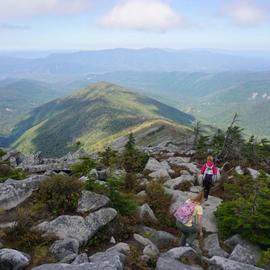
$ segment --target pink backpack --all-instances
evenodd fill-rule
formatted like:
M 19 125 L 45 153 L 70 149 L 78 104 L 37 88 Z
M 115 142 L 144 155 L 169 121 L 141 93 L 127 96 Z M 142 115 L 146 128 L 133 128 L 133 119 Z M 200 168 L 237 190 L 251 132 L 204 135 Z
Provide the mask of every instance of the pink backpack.
M 195 204 L 188 200 L 180 207 L 175 211 L 174 215 L 178 221 L 182 222 L 181 223 L 185 224 L 191 219 L 195 209 Z

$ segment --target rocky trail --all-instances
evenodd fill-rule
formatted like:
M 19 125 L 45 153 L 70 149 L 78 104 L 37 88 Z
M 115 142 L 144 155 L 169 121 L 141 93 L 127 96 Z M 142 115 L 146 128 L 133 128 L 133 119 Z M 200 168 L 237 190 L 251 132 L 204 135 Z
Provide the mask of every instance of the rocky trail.
M 44 238 L 53 236 L 57 240 L 48 248 L 55 259 L 54 263 L 47 263 L 32 267 L 32 256 L 22 251 L 6 247 L 5 243 L 0 238 L 0 270 L 19 270 L 23 269 L 44 270 L 112 270 L 133 269 L 180 270 L 197 270 L 201 269 L 220 270 L 250 270 L 263 269 L 255 266 L 261 252 L 259 248 L 237 235 L 224 241 L 220 240 L 214 212 L 222 202 L 221 198 L 211 195 L 203 205 L 204 214 L 203 221 L 204 239 L 195 242 L 196 248 L 184 247 L 179 247 L 179 233 L 175 228 L 167 231 L 159 229 L 158 219 L 154 210 L 143 200 L 137 211 L 140 220 L 139 224 L 134 225 L 134 232 L 131 238 L 122 242 L 117 242 L 109 230 L 105 232 L 110 240 L 105 243 L 97 252 L 88 252 L 84 248 L 85 244 L 95 237 L 102 229 L 110 227 L 119 214 L 110 204 L 110 197 L 87 190 L 83 189 L 75 213 L 60 215 L 51 219 L 40 220 L 36 226 L 27 230 L 37 230 Z M 0 184 L 0 229 L 10 228 L 16 224 L 12 214 L 19 207 L 27 202 L 49 175 L 67 175 L 71 173 L 70 166 L 80 160 L 86 153 L 78 151 L 58 159 L 46 159 L 39 153 L 25 157 L 17 151 L 11 151 L 2 157 L 2 161 L 7 161 L 15 168 L 22 168 L 28 172 L 28 177 L 23 180 L 17 180 L 9 179 Z M 168 211 L 172 212 L 188 198 L 201 191 L 200 179 L 198 179 L 199 165 L 191 161 L 195 151 L 185 150 L 172 143 L 165 142 L 156 147 L 145 147 L 144 152 L 148 153 L 150 157 L 141 175 L 138 176 L 144 186 L 156 181 L 162 183 L 166 193 L 172 196 L 172 202 Z M 90 173 L 96 177 L 96 182 L 106 184 L 107 167 L 100 170 L 95 169 Z M 131 256 L 135 261 L 135 255 L 137 261 L 141 261 L 145 268 L 130 264 Z M 143 198 L 148 195 L 144 189 L 135 195 L 139 198 Z M 250 174 L 254 177 L 259 173 L 255 170 L 249 169 Z M 240 167 L 236 167 L 234 173 L 243 173 Z M 87 174 L 79 179 L 84 183 L 88 178 Z M 139 254 L 134 254 L 134 249 L 141 250 Z M 151 222 L 156 225 L 151 227 Z M 92 155 L 92 159 L 98 157 Z M 221 180 L 219 175 L 217 182 Z

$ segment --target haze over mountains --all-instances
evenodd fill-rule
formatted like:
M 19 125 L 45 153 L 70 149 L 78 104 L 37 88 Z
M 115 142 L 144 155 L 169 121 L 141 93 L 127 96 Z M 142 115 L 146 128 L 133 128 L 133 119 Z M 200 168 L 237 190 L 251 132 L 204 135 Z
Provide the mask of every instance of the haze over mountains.
M 225 128 L 230 121 L 234 113 L 239 113 L 240 124 L 244 129 L 247 136 L 253 134 L 260 137 L 270 137 L 270 122 L 268 118 L 270 107 L 270 59 L 268 51 L 259 53 L 215 50 L 180 50 L 146 49 L 137 50 L 127 49 L 114 49 L 110 50 L 55 53 L 50 55 L 46 52 L 30 53 L 18 53 L 12 58 L 10 53 L 0 56 L 0 113 L 0 142 L 5 145 L 9 142 L 16 140 L 27 130 L 51 117 L 57 117 L 54 110 L 58 111 L 60 105 L 56 106 L 54 101 L 43 106 L 39 106 L 60 97 L 64 97 L 77 90 L 102 81 L 123 86 L 134 92 L 137 92 L 160 101 L 163 107 L 167 105 L 192 115 L 198 120 L 216 127 Z M 143 109 L 136 121 L 141 123 L 142 117 L 149 118 L 151 105 L 155 101 L 152 100 L 143 105 Z M 29 143 L 32 139 L 28 131 L 23 140 L 25 148 L 32 149 Z M 73 120 L 77 112 L 74 106 L 68 113 Z M 130 122 L 129 126 L 136 124 L 131 116 L 135 111 L 127 113 Z M 119 102 L 125 103 L 124 95 L 120 92 L 114 96 L 119 96 Z M 78 104 L 78 110 L 81 114 L 85 114 L 86 109 L 80 111 L 83 102 Z M 175 120 L 172 112 L 166 119 Z M 125 106 L 121 114 L 126 114 Z M 156 117 L 165 117 L 157 113 Z M 65 110 L 69 107 L 64 103 Z M 90 111 L 95 112 L 92 106 Z M 121 128 L 127 127 L 125 123 Z M 110 126 L 109 121 L 105 126 Z M 76 134 L 72 139 L 77 138 Z M 44 131 L 41 127 L 40 131 Z
M 185 71 L 192 72 L 196 71 L 213 72 L 235 70 L 265 70 L 270 69 L 270 65 L 269 61 L 265 60 L 261 57 L 255 57 L 240 56 L 227 52 L 221 52 L 213 50 L 175 50 L 153 49 L 142 49 L 138 50 L 128 49 L 113 49 L 109 50 L 85 51 L 70 53 L 56 53 L 44 57 L 32 59 L 28 58 L 19 58 L 7 56 L 0 56 L 0 76 L 35 76 L 39 75 L 48 76 L 57 76 L 55 75 L 68 76 L 81 75 L 85 73 L 94 72 L 94 73 L 126 70 L 155 71 Z

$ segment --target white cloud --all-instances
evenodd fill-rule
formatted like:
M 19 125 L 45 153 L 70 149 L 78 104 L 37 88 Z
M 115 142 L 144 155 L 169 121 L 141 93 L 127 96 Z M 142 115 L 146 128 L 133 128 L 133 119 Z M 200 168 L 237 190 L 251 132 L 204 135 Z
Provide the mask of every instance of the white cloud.
M 264 7 L 257 4 L 256 5 L 256 1 L 244 0 L 240 1 L 234 1 L 234 3 L 224 8 L 223 12 L 223 16 L 224 15 L 228 17 L 236 24 L 242 26 L 253 26 L 257 25 L 266 19 L 266 12 Z
M 0 19 L 19 17 L 37 16 L 44 15 L 66 15 L 79 13 L 89 8 L 91 0 L 0 0 Z
M 127 29 L 152 32 L 165 32 L 171 29 L 179 28 L 185 26 L 186 24 L 184 17 L 176 13 L 168 3 L 168 2 L 160 0 L 123 0 L 118 4 L 114 7 L 106 14 L 100 19 L 99 24 L 104 27 L 112 28 Z

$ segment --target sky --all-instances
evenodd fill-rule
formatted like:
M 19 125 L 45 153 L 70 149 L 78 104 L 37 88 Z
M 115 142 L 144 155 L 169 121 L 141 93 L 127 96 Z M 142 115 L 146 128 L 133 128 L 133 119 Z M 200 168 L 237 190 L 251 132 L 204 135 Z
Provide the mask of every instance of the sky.
M 171 48 L 176 49 L 207 48 L 241 50 L 270 50 L 270 0 L 0 0 L 0 51 L 25 50 L 82 50 L 116 48 Z

